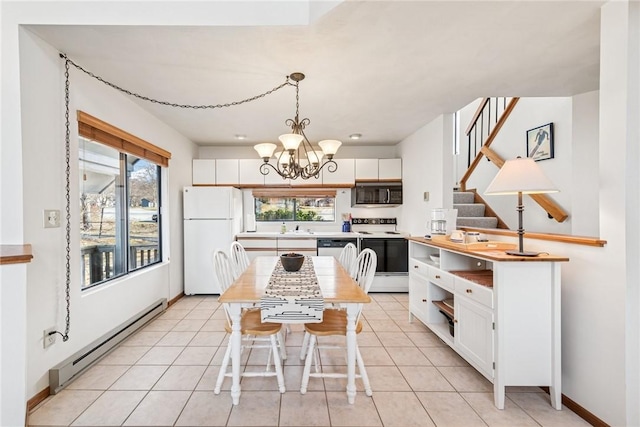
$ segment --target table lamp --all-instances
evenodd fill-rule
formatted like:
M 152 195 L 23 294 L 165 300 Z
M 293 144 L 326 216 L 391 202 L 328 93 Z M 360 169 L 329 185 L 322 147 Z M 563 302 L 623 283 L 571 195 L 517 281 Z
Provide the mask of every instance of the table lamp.
M 551 193 L 559 191 L 551 181 L 546 176 L 533 159 L 517 157 L 517 159 L 507 160 L 487 188 L 484 194 L 489 195 L 503 195 L 518 194 L 518 233 L 519 245 L 518 250 L 512 250 L 506 251 L 507 254 L 518 256 L 536 256 L 540 254 L 536 252 L 525 252 L 523 249 L 523 238 L 524 234 L 523 221 L 523 214 L 524 208 L 522 200 L 522 194 L 530 194 Z

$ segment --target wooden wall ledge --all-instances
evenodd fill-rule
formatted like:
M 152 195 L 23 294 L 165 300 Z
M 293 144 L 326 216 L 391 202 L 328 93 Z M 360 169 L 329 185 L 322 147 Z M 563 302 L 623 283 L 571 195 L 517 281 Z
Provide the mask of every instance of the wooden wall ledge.
M 559 234 L 549 233 L 543 233 L 529 232 L 525 230 L 525 238 L 558 242 L 572 244 L 602 247 L 606 245 L 607 241 L 598 238 L 592 237 L 579 236 Z M 460 227 L 460 229 L 467 231 L 476 231 L 483 234 L 508 236 L 517 237 L 517 231 L 502 229 L 491 229 L 471 227 Z
M 31 244 L 25 244 L 23 245 L 0 245 L 0 264 L 6 264 L 29 263 L 33 258 Z

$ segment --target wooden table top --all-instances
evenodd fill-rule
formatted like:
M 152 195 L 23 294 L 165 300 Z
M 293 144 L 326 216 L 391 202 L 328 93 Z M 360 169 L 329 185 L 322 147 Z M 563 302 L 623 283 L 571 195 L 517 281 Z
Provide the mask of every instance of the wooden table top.
M 357 284 L 335 258 L 331 256 L 313 256 L 312 259 L 315 271 L 324 301 L 331 303 L 368 303 L 372 300 Z M 260 256 L 253 260 L 247 269 L 219 298 L 220 303 L 252 303 L 259 302 L 267 285 L 278 259 L 278 256 Z

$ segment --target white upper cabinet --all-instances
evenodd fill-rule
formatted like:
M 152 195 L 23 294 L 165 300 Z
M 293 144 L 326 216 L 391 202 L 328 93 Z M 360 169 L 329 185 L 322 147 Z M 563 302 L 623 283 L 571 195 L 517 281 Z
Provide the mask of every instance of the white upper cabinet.
M 337 170 L 332 173 L 327 170 L 332 165 L 326 165 L 322 171 L 322 185 L 355 185 L 355 159 L 334 159 L 337 165 Z
M 216 159 L 193 159 L 192 164 L 192 185 L 216 185 Z
M 392 159 L 378 159 L 378 180 L 402 180 L 402 158 L 394 158 Z
M 355 164 L 355 179 L 359 181 L 377 181 L 402 180 L 402 164 L 400 158 L 394 158 L 392 159 L 356 159 Z
M 239 181 L 239 159 L 216 159 L 216 185 L 237 185 Z
M 378 180 L 379 170 L 378 159 L 355 159 L 355 180 Z
M 238 184 L 243 185 L 257 185 L 261 186 L 265 184 L 265 177 L 260 171 L 260 166 L 264 163 L 262 159 L 238 159 L 239 167 L 239 180 Z

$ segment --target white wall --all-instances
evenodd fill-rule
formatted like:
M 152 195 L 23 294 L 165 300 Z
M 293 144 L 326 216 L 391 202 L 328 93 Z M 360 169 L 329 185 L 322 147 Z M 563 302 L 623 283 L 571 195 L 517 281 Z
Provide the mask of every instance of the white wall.
M 77 265 L 79 258 L 79 230 L 72 226 L 71 267 L 71 322 L 70 340 L 64 344 L 58 336 L 57 344 L 47 349 L 42 349 L 42 331 L 52 325 L 64 332 L 65 245 L 64 228 L 44 229 L 42 225 L 42 209 L 57 209 L 65 213 L 65 169 L 63 92 L 64 86 L 64 64 L 56 50 L 26 30 L 22 30 L 20 39 L 22 92 L 23 169 L 25 240 L 32 243 L 35 257 L 27 269 L 27 304 L 29 315 L 27 323 L 27 395 L 31 396 L 48 386 L 48 369 L 131 317 L 161 297 L 171 299 L 182 292 L 182 229 L 180 196 L 182 187 L 191 183 L 191 160 L 198 150 L 195 145 L 147 113 L 123 95 L 72 68 L 70 72 L 71 90 L 70 118 L 71 122 L 71 218 L 79 218 L 79 205 L 73 200 L 79 200 L 78 154 L 76 110 L 84 111 L 171 152 L 172 158 L 163 177 L 167 182 L 162 220 L 164 226 L 163 263 L 109 283 L 94 290 L 80 292 L 80 275 Z
M 640 210 L 639 206 L 638 185 L 640 181 L 640 157 L 638 145 L 639 130 L 640 72 L 638 64 L 640 47 L 639 33 L 640 29 L 638 2 L 611 1 L 602 8 L 601 21 L 600 132 L 599 176 L 600 182 L 600 234 L 609 241 L 601 258 L 609 273 L 606 277 L 598 275 L 606 284 L 606 302 L 616 307 L 625 307 L 609 319 L 608 330 L 612 333 L 610 351 L 605 366 L 616 364 L 611 381 L 617 383 L 619 388 L 615 390 L 612 384 L 603 390 L 603 395 L 608 392 L 621 401 L 602 409 L 605 419 L 613 424 L 640 425 L 638 386 L 640 357 L 638 346 L 639 323 L 638 318 L 640 277 L 639 270 Z
M 427 222 L 430 217 L 431 208 L 452 208 L 452 193 L 454 185 L 453 176 L 453 150 L 452 146 L 453 130 L 453 115 L 447 114 L 438 117 L 401 142 L 398 147 L 398 153 L 403 163 L 403 203 L 400 216 L 403 230 L 409 232 L 413 235 L 425 235 L 427 231 Z M 429 201 L 424 201 L 423 192 L 429 192 Z

